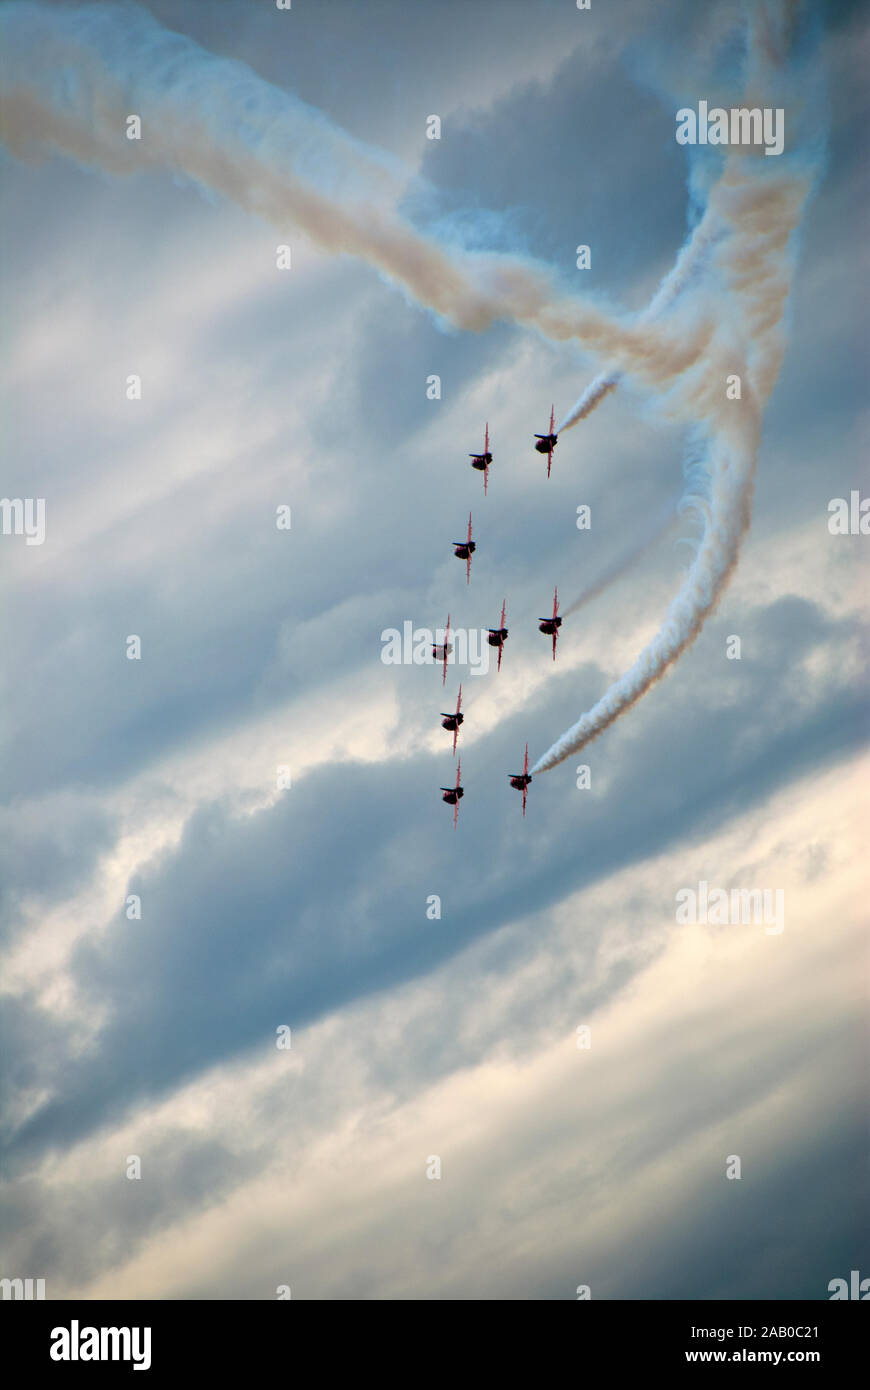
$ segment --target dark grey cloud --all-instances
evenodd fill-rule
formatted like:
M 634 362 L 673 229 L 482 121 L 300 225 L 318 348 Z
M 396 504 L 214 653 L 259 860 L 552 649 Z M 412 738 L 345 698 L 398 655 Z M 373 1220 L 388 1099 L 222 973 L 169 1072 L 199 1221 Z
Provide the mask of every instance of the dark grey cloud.
M 73 892 L 87 882 L 97 856 L 114 842 L 114 825 L 106 809 L 94 797 L 80 796 L 65 789 L 38 802 L 23 801 L 0 808 L 0 926 L 11 926 L 18 921 L 35 896 L 43 907 Z
M 328 764 L 297 783 L 274 807 L 241 819 L 220 802 L 203 807 L 190 819 L 179 847 L 134 876 L 127 889 L 143 898 L 143 921 L 128 923 L 121 910 L 113 930 L 100 943 L 85 940 L 74 953 L 73 972 L 84 1001 L 110 1013 L 95 1047 L 79 1060 L 60 1059 L 57 1094 L 24 1125 L 17 1142 L 25 1151 L 86 1133 L 91 1126 L 267 1039 L 279 1023 L 301 1026 L 344 1004 L 421 975 L 502 923 L 557 903 L 568 893 L 681 842 L 691 864 L 691 844 L 795 778 L 830 766 L 861 747 L 869 733 L 861 690 L 834 677 L 808 704 L 799 663 L 824 641 L 829 652 L 855 635 L 851 623 L 834 624 L 804 599 L 784 598 L 752 615 L 744 625 L 745 656 L 739 663 L 723 659 L 727 621 L 716 620 L 680 669 L 649 698 L 644 718 L 611 731 L 587 752 L 594 774 L 611 779 L 604 797 L 576 790 L 571 776 L 541 776 L 533 786 L 531 815 L 524 824 L 506 781 L 524 737 L 524 717 L 516 714 L 465 753 L 461 836 L 454 838 L 437 790 L 445 761 L 418 755 L 398 765 Z M 576 675 L 557 678 L 540 717 L 556 728 L 578 704 Z M 431 892 L 443 892 L 449 905 L 437 934 L 407 930 Z M 581 676 L 587 699 L 602 682 L 591 667 Z

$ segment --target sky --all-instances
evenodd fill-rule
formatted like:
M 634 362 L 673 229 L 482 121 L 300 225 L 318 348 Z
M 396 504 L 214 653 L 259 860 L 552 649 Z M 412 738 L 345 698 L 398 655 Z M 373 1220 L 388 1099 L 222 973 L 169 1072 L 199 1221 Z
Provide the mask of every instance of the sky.
M 0 878 L 4 1070 L 1 1276 L 45 1278 L 47 1298 L 388 1299 L 819 1299 L 854 1267 L 870 1275 L 867 1220 L 867 536 L 830 531 L 830 500 L 867 495 L 866 167 L 868 24 L 858 4 L 829 4 L 813 60 L 806 121 L 827 145 L 797 240 L 783 367 L 764 416 L 750 528 L 734 576 L 694 644 L 636 706 L 574 757 L 532 780 L 526 814 L 506 775 L 540 756 L 628 667 L 659 627 L 698 542 L 693 518 L 674 515 L 692 445 L 684 422 L 640 380 L 627 380 L 557 445 L 550 480 L 531 437 L 566 410 L 607 360 L 509 319 L 469 332 L 424 308 L 382 271 L 269 221 L 146 155 L 141 173 L 114 173 L 33 142 L 1 145 L 4 497 L 46 499 L 43 544 L 3 533 Z M 633 314 L 647 305 L 695 219 L 705 162 L 674 140 L 675 107 L 727 92 L 739 53 L 739 5 L 531 3 L 346 3 L 153 0 L 139 9 L 320 112 L 408 182 L 404 215 L 438 243 L 526 258 L 609 315 Z M 383 662 L 389 628 L 496 627 L 505 600 L 509 635 L 500 672 Z M 699 885 L 784 894 L 783 925 L 678 921 L 678 893 Z M 463 681 L 462 798 L 457 829 L 439 791 L 456 773 L 441 715 Z M 562 624 L 556 663 L 537 625 L 557 586 L 563 607 L 600 588 Z M 488 420 L 494 460 L 487 495 L 468 461 Z M 57 0 L 37 11 L 84 40 L 89 19 Z M 470 582 L 451 551 L 472 510 L 477 541 Z M 135 32 L 137 8 L 105 5 Z

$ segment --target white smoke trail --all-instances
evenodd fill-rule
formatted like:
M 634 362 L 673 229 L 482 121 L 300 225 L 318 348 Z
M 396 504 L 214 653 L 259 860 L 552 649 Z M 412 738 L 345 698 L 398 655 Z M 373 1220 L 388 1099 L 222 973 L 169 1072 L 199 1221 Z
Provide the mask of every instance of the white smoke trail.
M 747 34 L 746 77 L 747 92 L 758 82 L 763 86 L 774 71 L 783 66 L 796 31 L 800 6 L 798 0 L 772 0 L 751 0 L 746 12 Z M 656 294 L 639 320 L 642 324 L 654 321 L 671 309 L 702 269 L 722 231 L 709 205 L 679 253 L 673 267 L 663 280 Z M 623 373 L 610 367 L 599 373 L 585 389 L 557 427 L 558 435 L 590 416 L 592 412 L 619 383 Z
M 712 258 L 722 325 L 702 369 L 695 367 L 673 395 L 686 419 L 694 417 L 708 441 L 708 454 L 700 471 L 708 478 L 709 497 L 695 499 L 706 526 L 694 560 L 660 630 L 631 667 L 534 765 L 533 773 L 546 771 L 581 749 L 634 705 L 694 640 L 730 579 L 749 523 L 762 413 L 779 373 L 784 347 L 783 319 L 792 272 L 791 243 L 815 174 L 807 152 L 802 173 L 794 173 L 791 159 L 771 171 L 765 158 L 733 150 L 707 202 Z M 790 80 L 785 61 L 797 33 L 800 5 L 794 0 L 759 0 L 749 8 L 746 89 L 752 105 L 764 105 L 757 93 L 780 94 Z M 724 390 L 726 376 L 742 378 L 742 400 L 728 400 Z M 801 108 L 792 90 L 788 116 L 796 128 Z
M 642 323 L 652 322 L 672 307 L 698 273 L 721 231 L 708 209 L 696 225 L 689 239 L 682 248 L 673 267 L 665 277 L 652 301 L 638 320 Z M 587 387 L 557 427 L 556 432 L 560 434 L 587 418 L 606 396 L 617 387 L 623 374 L 611 368 L 598 374 Z
M 92 5 L 59 9 L 26 0 L 9 0 L 0 7 L 0 138 L 19 156 L 54 151 L 116 174 L 132 174 L 154 164 L 167 167 L 226 197 L 285 232 L 296 226 L 326 251 L 358 255 L 400 284 L 417 300 L 463 329 L 482 330 L 499 318 L 531 325 L 553 340 L 575 339 L 654 389 L 663 389 L 701 357 L 712 335 L 712 324 L 697 323 L 678 337 L 612 315 L 557 290 L 546 270 L 519 258 L 449 249 L 421 235 L 400 214 L 397 207 L 408 180 L 399 163 L 365 147 L 300 101 L 263 80 L 240 63 L 209 54 L 185 36 L 169 32 L 136 6 Z M 126 117 L 133 112 L 142 118 L 142 139 L 126 139 Z

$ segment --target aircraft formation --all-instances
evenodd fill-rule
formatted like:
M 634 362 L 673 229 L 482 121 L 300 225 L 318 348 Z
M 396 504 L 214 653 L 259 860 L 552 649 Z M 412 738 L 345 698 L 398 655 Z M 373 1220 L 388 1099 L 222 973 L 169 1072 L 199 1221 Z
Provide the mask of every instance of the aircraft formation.
M 553 455 L 558 439 L 555 429 L 555 408 L 551 405 L 549 433 L 534 435 L 536 452 L 547 456 L 547 477 L 551 474 Z M 455 710 L 441 713 L 441 726 L 452 735 L 454 758 L 461 727 L 466 719 L 461 709 L 462 687 L 460 683 Z M 472 515 L 470 511 L 468 519 L 467 534 L 464 540 L 452 542 L 455 556 L 466 563 L 466 583 L 470 584 L 471 561 L 477 547 L 473 537 Z M 539 619 L 539 632 L 552 638 L 552 657 L 555 662 L 558 634 L 563 620 L 558 611 L 558 590 L 554 589 L 552 615 Z M 509 635 L 506 623 L 506 598 L 503 602 L 498 627 L 487 629 L 487 642 L 498 651 L 497 669 L 500 673 L 505 644 Z M 483 473 L 484 495 L 487 495 L 489 472 L 493 462 L 487 421 L 485 428 L 484 444 L 482 452 L 469 454 L 472 468 Z M 454 830 L 457 826 L 460 801 L 464 794 L 461 778 L 461 757 L 456 766 L 455 784 L 440 788 L 442 800 L 453 807 Z M 525 818 L 528 790 L 533 778 L 528 770 L 528 744 L 525 745 L 523 772 L 508 774 L 510 787 L 522 792 L 522 813 Z M 432 648 L 433 660 L 442 664 L 442 685 L 446 685 L 448 658 L 454 648 L 450 640 L 450 617 L 448 613 L 443 643 L 433 643 Z

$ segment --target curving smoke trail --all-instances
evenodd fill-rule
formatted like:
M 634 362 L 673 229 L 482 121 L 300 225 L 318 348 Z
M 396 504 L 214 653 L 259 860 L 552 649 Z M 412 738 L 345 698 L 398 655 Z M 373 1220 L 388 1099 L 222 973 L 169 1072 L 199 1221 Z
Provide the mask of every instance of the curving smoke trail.
M 771 73 L 784 64 L 797 32 L 800 8 L 799 0 L 751 0 L 746 17 L 747 27 L 746 84 L 748 93 L 756 85 L 764 86 Z M 639 319 L 642 324 L 654 321 L 672 308 L 709 260 L 709 253 L 723 231 L 709 205 L 680 251 L 674 265 L 663 280 L 655 296 Z M 611 367 L 599 373 L 587 387 L 556 428 L 559 434 L 587 418 L 608 394 L 618 386 L 623 373 Z
M 703 367 L 691 373 L 678 391 L 681 414 L 697 420 L 709 446 L 704 466 L 710 491 L 700 507 L 706 524 L 694 559 L 660 629 L 627 672 L 538 760 L 531 772 L 545 772 L 584 747 L 637 702 L 693 642 L 731 576 L 750 520 L 752 495 L 763 408 L 777 379 L 784 349 L 783 316 L 790 285 L 791 264 L 790 243 L 811 186 L 811 175 L 785 171 L 773 174 L 755 157 L 732 158 L 711 196 L 710 208 L 723 230 L 714 256 L 718 294 L 730 310 L 718 339 Z M 726 398 L 726 376 L 741 376 L 742 399 Z
M 642 324 L 652 322 L 672 307 L 699 272 L 707 258 L 710 249 L 721 234 L 721 230 L 708 208 L 681 249 L 672 268 L 663 280 L 655 296 L 639 319 Z M 556 434 L 561 434 L 589 416 L 605 397 L 618 386 L 623 373 L 611 368 L 598 374 L 587 387 L 557 427 Z
M 546 771 L 583 748 L 637 702 L 694 641 L 730 579 L 749 523 L 763 409 L 778 377 L 785 346 L 784 317 L 793 268 L 794 236 L 814 180 L 819 138 L 814 149 L 790 157 L 776 156 L 774 162 L 747 149 L 732 150 L 709 196 L 705 217 L 706 293 L 720 305 L 720 327 L 705 356 L 671 392 L 671 405 L 684 420 L 693 420 L 707 451 L 693 474 L 706 483 L 706 494 L 690 498 L 704 520 L 704 530 L 693 561 L 660 629 L 627 672 L 538 759 L 532 774 Z M 796 0 L 760 0 L 748 10 L 745 99 L 758 106 L 786 100 L 794 143 L 809 102 L 798 98 L 796 72 L 788 71 L 788 55 L 797 51 L 801 7 Z M 675 267 L 675 278 L 659 290 L 659 309 L 684 287 L 685 261 Z M 743 398 L 731 401 L 725 393 L 726 377 L 740 377 Z M 691 241 L 686 248 L 693 273 L 697 262 Z M 808 90 L 806 65 L 800 78 Z
M 258 77 L 243 64 L 208 53 L 187 37 L 167 30 L 135 5 L 94 4 L 61 9 L 25 0 L 9 0 L 0 7 L 0 138 L 21 157 L 53 151 L 122 176 L 156 165 L 170 168 L 286 231 L 297 227 L 325 251 L 357 255 L 400 284 L 419 302 L 465 330 L 482 330 L 499 318 L 526 324 L 557 341 L 576 339 L 652 389 L 663 389 L 701 357 L 709 342 L 713 325 L 699 322 L 677 336 L 615 316 L 559 291 L 545 268 L 519 258 L 446 247 L 420 234 L 401 216 L 398 205 L 412 178 L 399 162 L 355 140 L 298 99 Z M 131 112 L 142 118 L 142 139 L 126 139 L 126 119 Z

